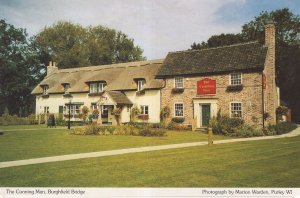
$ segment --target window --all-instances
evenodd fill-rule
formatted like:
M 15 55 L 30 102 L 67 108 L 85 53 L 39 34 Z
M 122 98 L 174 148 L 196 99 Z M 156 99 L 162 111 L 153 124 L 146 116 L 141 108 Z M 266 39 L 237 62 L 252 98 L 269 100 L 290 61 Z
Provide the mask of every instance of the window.
M 98 93 L 103 92 L 103 90 L 106 85 L 107 84 L 103 82 L 100 82 L 96 83 L 91 83 L 90 86 L 90 93 Z
M 92 103 L 91 106 L 92 111 L 93 110 L 98 109 L 97 104 L 96 103 Z
M 44 95 L 48 94 L 48 86 L 46 85 L 44 86 L 43 87 L 43 93 Z
M 233 85 L 241 85 L 242 83 L 242 77 L 241 73 L 234 73 L 230 74 L 230 84 Z
M 138 80 L 137 84 L 138 86 L 138 91 L 145 89 L 144 88 L 145 80 Z
M 234 118 L 242 118 L 242 104 L 238 102 L 234 102 L 232 103 L 231 104 L 231 108 L 230 106 L 231 110 L 231 117 Z
M 142 105 L 141 108 L 141 115 L 148 115 L 149 114 L 148 111 L 148 106 Z
M 68 94 L 69 92 L 70 84 L 65 84 L 64 86 L 64 90 L 65 94 Z
M 102 115 L 108 115 L 108 107 L 106 106 L 102 106 Z
M 76 115 L 80 114 L 80 105 L 66 105 L 64 109 L 65 113 L 64 111 L 64 114 L 69 114 L 69 107 L 70 109 L 70 114 L 72 115 Z
M 182 77 L 175 77 L 174 80 L 174 84 L 175 88 L 184 88 L 184 78 Z
M 175 117 L 183 117 L 184 114 L 183 109 L 183 103 L 175 103 L 174 107 L 175 111 Z
M 49 112 L 49 106 L 45 106 L 44 109 L 44 114 L 48 114 Z

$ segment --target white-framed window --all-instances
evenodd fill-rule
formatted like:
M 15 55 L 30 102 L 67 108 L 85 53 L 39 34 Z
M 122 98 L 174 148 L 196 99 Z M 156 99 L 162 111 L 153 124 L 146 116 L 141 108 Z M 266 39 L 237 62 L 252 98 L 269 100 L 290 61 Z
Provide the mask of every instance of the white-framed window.
M 108 115 L 108 107 L 106 106 L 102 106 L 102 115 Z
M 175 77 L 174 80 L 174 87 L 177 88 L 184 88 L 184 78 L 182 77 Z
M 69 93 L 70 85 L 71 84 L 64 84 L 64 90 L 65 94 L 68 94 Z
M 103 92 L 104 88 L 106 85 L 106 83 L 104 82 L 98 82 L 96 83 L 90 83 L 90 93 L 98 93 Z
M 242 74 L 240 73 L 231 73 L 230 76 L 230 85 L 241 85 L 242 83 Z
M 148 115 L 149 113 L 149 107 L 145 105 L 141 105 L 141 115 Z
M 49 89 L 48 85 L 44 85 L 46 86 L 43 86 L 43 94 L 46 94 L 44 95 L 48 94 L 48 87 Z
M 80 114 L 80 106 L 82 105 L 66 105 L 64 109 L 64 114 L 69 114 L 69 107 L 70 109 L 70 114 L 72 115 L 76 115 Z
M 137 81 L 138 91 L 145 89 L 144 88 L 145 80 L 139 80 Z
M 230 117 L 233 118 L 242 118 L 242 103 L 240 102 L 231 102 L 230 105 L 230 113 L 231 111 Z
M 93 110 L 98 109 L 98 107 L 96 103 L 91 103 L 91 109 Z
M 175 103 L 174 106 L 174 113 L 175 115 L 173 116 L 178 117 L 183 117 L 184 115 L 184 110 L 183 103 Z
M 49 112 L 49 106 L 44 106 L 44 114 L 48 114 Z

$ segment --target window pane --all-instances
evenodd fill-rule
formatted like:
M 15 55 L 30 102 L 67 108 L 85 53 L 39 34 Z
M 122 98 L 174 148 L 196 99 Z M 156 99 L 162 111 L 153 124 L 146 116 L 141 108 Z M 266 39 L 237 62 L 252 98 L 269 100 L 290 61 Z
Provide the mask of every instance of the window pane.
M 231 85 L 238 85 L 242 83 L 241 80 L 241 73 L 232 73 L 231 75 L 230 73 L 231 81 Z
M 181 103 L 176 103 L 175 106 L 175 116 L 183 116 L 183 104 Z
M 231 103 L 231 117 L 242 118 L 242 110 L 241 103 Z
M 183 88 L 184 85 L 183 84 L 184 78 L 182 77 L 175 77 L 175 87 L 178 88 Z

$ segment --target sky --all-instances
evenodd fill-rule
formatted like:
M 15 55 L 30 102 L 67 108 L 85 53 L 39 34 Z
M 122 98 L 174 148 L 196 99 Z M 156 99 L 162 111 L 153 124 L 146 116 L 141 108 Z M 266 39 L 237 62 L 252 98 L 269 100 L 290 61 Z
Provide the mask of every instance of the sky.
M 144 55 L 148 60 L 164 58 L 169 51 L 177 51 L 189 49 L 193 42 L 199 43 L 207 40 L 210 36 L 222 33 L 237 33 L 241 31 L 241 26 L 250 21 L 256 16 L 263 11 L 270 11 L 282 8 L 288 8 L 295 14 L 300 15 L 300 0 L 0 0 L 0 18 L 13 25 L 17 28 L 25 28 L 28 34 L 31 36 L 36 34 L 46 26 L 51 26 L 56 22 L 62 20 L 68 21 L 86 26 L 93 26 L 100 25 L 122 31 L 134 40 L 135 44 L 141 47 L 144 51 Z

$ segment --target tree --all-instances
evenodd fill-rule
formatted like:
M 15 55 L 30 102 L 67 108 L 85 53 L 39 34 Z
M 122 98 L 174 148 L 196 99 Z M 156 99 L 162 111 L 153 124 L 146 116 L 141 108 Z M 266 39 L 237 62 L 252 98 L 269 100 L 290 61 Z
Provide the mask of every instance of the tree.
M 273 21 L 276 27 L 276 60 L 277 82 L 281 90 L 281 99 L 287 103 L 292 108 L 293 118 L 294 121 L 300 121 L 300 108 L 299 104 L 300 98 L 300 85 L 298 76 L 300 75 L 300 17 L 290 12 L 288 8 L 281 9 L 270 12 L 265 11 L 248 23 L 244 24 L 242 27 L 242 32 L 238 34 L 224 34 L 212 36 L 207 42 L 203 42 L 200 44 L 194 43 L 191 45 L 191 49 L 201 49 L 211 47 L 215 47 L 223 45 L 234 44 L 242 42 L 257 40 L 264 43 L 264 25 L 269 21 Z
M 121 32 L 101 26 L 83 28 L 81 25 L 63 21 L 60 21 L 49 27 L 46 27 L 36 36 L 35 41 L 36 45 L 40 47 L 40 51 L 49 55 L 51 59 L 57 62 L 60 68 L 79 67 L 93 65 L 98 65 L 132 61 L 145 59 L 142 55 L 143 52 L 140 47 L 134 45 L 134 39 L 129 39 L 127 35 Z
M 32 112 L 34 107 L 32 102 L 33 98 L 30 93 L 38 78 L 41 71 L 38 69 L 40 65 L 38 60 L 36 59 L 36 55 L 34 49 L 30 45 L 28 41 L 26 31 L 23 29 L 16 29 L 13 25 L 7 24 L 5 20 L 0 20 L 0 44 L 1 42 L 0 51 L 0 114 L 7 108 L 10 114 L 24 115 Z

